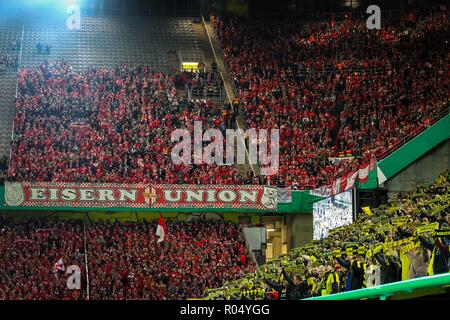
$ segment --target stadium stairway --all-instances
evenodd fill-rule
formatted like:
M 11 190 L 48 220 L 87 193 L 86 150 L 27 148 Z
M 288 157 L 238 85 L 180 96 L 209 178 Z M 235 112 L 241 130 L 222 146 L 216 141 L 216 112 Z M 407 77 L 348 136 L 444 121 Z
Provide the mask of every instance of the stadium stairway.
M 233 85 L 232 79 L 227 69 L 222 52 L 218 44 L 217 39 L 211 24 L 202 17 L 203 33 L 199 30 L 198 35 L 200 45 L 204 50 L 207 61 L 212 59 L 217 63 L 218 71 L 222 74 L 223 78 L 225 92 L 228 102 L 232 103 L 235 98 L 237 93 Z M 258 165 L 243 164 L 245 165 L 236 165 L 237 169 L 244 175 L 245 175 L 252 170 L 255 176 L 260 176 L 260 169 Z M 246 130 L 242 116 L 238 115 L 236 119 L 237 127 Z
M 5 155 L 9 156 L 12 131 L 14 115 L 14 110 L 13 105 L 17 80 L 17 75 L 14 73 L 8 73 L 8 74 L 0 76 L 0 157 Z
M 212 70 L 211 64 L 216 61 L 215 60 L 213 52 L 212 52 L 208 37 L 205 31 L 202 21 L 194 23 L 194 29 L 196 36 L 198 40 L 199 46 L 203 53 L 206 65 L 208 71 Z M 215 87 L 211 89 L 213 89 L 215 94 L 211 94 L 207 96 L 209 100 L 210 99 L 217 105 L 223 105 L 227 99 L 223 88 Z

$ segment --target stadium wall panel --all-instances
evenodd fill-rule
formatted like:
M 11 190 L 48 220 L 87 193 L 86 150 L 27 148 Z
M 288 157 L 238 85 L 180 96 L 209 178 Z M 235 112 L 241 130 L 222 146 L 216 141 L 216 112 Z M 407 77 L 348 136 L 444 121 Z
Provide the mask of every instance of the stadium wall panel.
M 389 193 L 407 192 L 415 190 L 417 185 L 428 183 L 430 183 L 437 178 L 439 174 L 450 168 L 450 140 L 448 140 L 441 144 L 417 160 L 387 181 L 382 186 L 387 189 Z
M 450 114 L 449 114 L 400 148 L 378 163 L 378 182 L 381 184 L 395 176 L 414 162 L 431 150 L 443 142 L 450 138 Z
M 288 235 L 289 233 L 289 248 L 293 248 L 300 247 L 309 243 L 310 243 L 313 238 L 313 221 L 312 214 L 305 214 L 301 215 L 287 215 L 287 225 L 289 230 Z

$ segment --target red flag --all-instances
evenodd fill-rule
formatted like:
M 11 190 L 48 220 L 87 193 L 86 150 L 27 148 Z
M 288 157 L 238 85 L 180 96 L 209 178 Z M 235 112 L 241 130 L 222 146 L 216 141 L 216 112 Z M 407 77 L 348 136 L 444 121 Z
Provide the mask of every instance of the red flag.
M 358 176 L 359 171 L 357 171 L 353 173 L 348 175 L 347 178 L 346 188 L 349 189 L 350 189 L 354 187 L 354 184 Z
M 333 182 L 332 187 L 331 195 L 333 196 L 337 194 L 341 193 L 341 178 L 339 178 Z
M 349 174 L 346 175 L 341 178 L 340 192 L 341 190 L 342 192 L 348 190 L 346 189 L 347 187 L 347 182 Z
M 157 243 L 161 242 L 165 240 L 167 235 L 166 229 L 166 225 L 163 217 L 161 216 L 160 215 L 156 232 L 156 236 L 160 238 L 157 241 Z
M 65 269 L 64 263 L 62 258 L 60 258 L 53 266 L 53 272 L 55 273 L 59 271 L 63 271 L 64 273 Z

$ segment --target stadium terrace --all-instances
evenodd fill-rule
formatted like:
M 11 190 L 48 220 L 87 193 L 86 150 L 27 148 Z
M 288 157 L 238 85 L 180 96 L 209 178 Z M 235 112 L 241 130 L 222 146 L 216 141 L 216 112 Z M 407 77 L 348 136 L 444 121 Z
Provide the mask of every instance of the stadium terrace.
M 270 314 L 275 319 L 288 319 L 269 300 L 376 300 L 450 300 L 450 54 L 450 7 L 447 0 L 352 0 L 132 0 L 0 0 L 0 300 L 188 300 L 179 304 L 155 303 L 166 319 L 221 316 Z M 314 314 L 329 310 L 336 318 L 340 310 L 314 307 Z M 215 305 L 194 300 L 218 300 Z M 127 315 L 136 308 L 122 308 Z M 241 304 L 222 300 L 246 300 Z

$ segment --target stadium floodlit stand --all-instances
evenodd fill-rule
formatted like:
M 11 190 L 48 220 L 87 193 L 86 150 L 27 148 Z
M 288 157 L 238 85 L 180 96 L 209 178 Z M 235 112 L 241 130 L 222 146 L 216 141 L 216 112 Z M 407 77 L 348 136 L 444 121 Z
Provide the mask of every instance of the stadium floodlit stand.
M 269 128 L 276 127 L 282 129 L 280 148 L 280 169 L 277 176 L 269 178 L 272 184 L 295 185 L 304 188 L 312 188 L 330 184 L 337 178 L 353 171 L 373 155 L 379 156 L 407 135 L 429 125 L 433 119 L 448 109 L 449 78 L 445 71 L 448 66 L 448 47 L 449 25 L 446 11 L 435 14 L 408 13 L 400 18 L 400 23 L 388 25 L 377 33 L 367 29 L 364 20 L 358 20 L 348 16 L 342 20 L 337 20 L 331 15 L 315 21 L 284 20 L 270 23 L 234 18 L 211 18 L 235 85 L 247 126 L 254 128 Z M 354 157 L 337 165 L 328 162 L 329 157 L 339 157 L 340 153 Z
M 80 71 L 90 66 L 111 68 L 120 65 L 137 65 L 148 66 L 157 71 L 176 73 L 177 67 L 169 62 L 176 59 L 176 52 L 180 51 L 187 60 L 198 61 L 203 57 L 193 30 L 192 18 L 184 17 L 177 18 L 163 17 L 155 17 L 150 20 L 142 17 L 82 17 L 82 29 L 75 32 L 67 29 L 65 21 L 60 18 L 53 18 L 48 21 L 43 20 L 39 17 L 29 17 L 25 19 L 3 16 L 0 19 L 0 84 L 0 118 L 2 122 L 0 134 L 0 155 L 9 155 L 9 148 L 12 132 L 12 122 L 14 111 L 11 104 L 14 98 L 16 86 L 16 77 L 13 72 L 2 73 L 2 57 L 20 57 L 18 63 L 20 67 L 37 68 L 44 60 L 55 61 L 65 60 L 69 62 L 75 71 Z M 51 45 L 50 54 L 37 54 L 37 43 L 47 44 Z M 12 52 L 12 47 L 18 40 L 22 46 Z
M 378 0 L 368 12 L 369 0 L 279 0 L 276 6 L 269 0 L 67 0 L 18 0 L 0 2 L 0 300 L 267 300 L 336 299 L 397 299 L 450 297 L 450 54 L 450 8 L 443 0 L 409 1 Z M 369 28 L 367 17 L 381 18 L 381 27 Z M 191 163 L 176 162 L 187 155 Z M 261 135 L 265 128 L 271 139 Z

